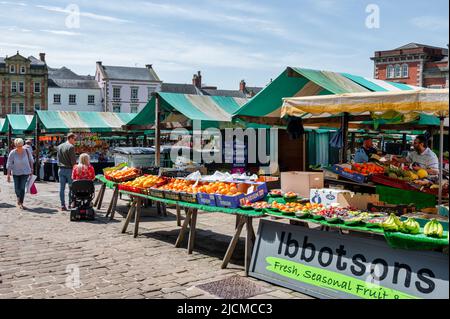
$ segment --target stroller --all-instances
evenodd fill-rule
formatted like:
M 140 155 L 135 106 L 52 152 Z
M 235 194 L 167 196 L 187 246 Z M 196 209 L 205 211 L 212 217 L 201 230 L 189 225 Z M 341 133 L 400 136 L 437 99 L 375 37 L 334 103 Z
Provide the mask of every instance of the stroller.
M 73 181 L 71 189 L 71 201 L 74 207 L 70 213 L 70 221 L 89 220 L 95 220 L 95 212 L 93 208 L 92 201 L 95 195 L 95 189 L 93 181 L 89 180 L 77 180 Z

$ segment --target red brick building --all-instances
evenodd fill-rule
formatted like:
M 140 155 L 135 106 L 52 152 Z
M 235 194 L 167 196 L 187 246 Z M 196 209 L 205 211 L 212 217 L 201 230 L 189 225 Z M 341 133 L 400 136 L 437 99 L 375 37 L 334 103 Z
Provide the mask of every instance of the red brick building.
M 377 79 L 407 84 L 417 86 L 431 88 L 448 88 L 448 49 L 444 48 L 436 47 L 414 43 L 411 43 L 404 46 L 391 50 L 383 51 L 376 51 L 374 57 L 370 58 L 374 61 L 374 77 Z

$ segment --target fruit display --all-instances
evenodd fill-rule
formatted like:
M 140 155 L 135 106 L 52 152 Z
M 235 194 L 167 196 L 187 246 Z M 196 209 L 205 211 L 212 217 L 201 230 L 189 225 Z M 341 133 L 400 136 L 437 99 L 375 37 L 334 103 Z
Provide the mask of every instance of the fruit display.
M 403 223 L 400 219 L 399 217 L 398 217 L 394 214 L 390 214 L 390 215 L 381 225 L 381 226 L 384 230 L 385 231 L 393 232 L 397 232 L 401 230 L 403 227 Z
M 281 197 L 282 195 L 282 191 L 280 190 L 271 190 L 269 193 L 270 196 L 275 197 Z
M 443 227 L 441 223 L 435 219 L 431 219 L 424 227 L 424 234 L 429 237 L 433 237 L 442 238 L 443 236 L 443 231 L 444 231 Z
M 407 169 L 397 168 L 392 166 L 390 167 L 385 169 L 385 175 L 386 175 L 391 178 L 402 180 L 408 182 L 414 181 L 420 179 L 425 177 L 419 177 L 418 172 L 416 175 L 415 171 Z M 421 176 L 423 176 L 423 172 L 421 172 Z
M 116 182 L 122 182 L 132 180 L 139 176 L 139 170 L 135 168 L 125 167 L 125 168 L 118 170 L 106 173 L 105 176 L 106 179 Z
M 231 196 L 235 196 L 243 194 L 243 193 L 238 191 L 237 185 L 236 183 L 218 182 L 215 182 L 211 183 L 207 183 L 203 185 L 198 188 L 198 192 L 202 193 L 211 194 L 215 194 Z
M 287 199 L 296 199 L 298 198 L 298 194 L 294 192 L 289 192 L 285 193 L 283 197 Z
M 268 203 L 263 201 L 259 202 L 257 202 L 252 204 L 252 208 L 256 210 L 260 210 L 269 208 L 270 207 L 272 206 Z
M 420 224 L 413 218 L 411 217 L 407 219 L 407 220 L 403 222 L 401 231 L 406 233 L 415 234 L 419 234 L 420 232 Z
M 152 175 L 145 175 L 134 179 L 134 180 L 122 183 L 121 185 L 126 186 L 141 188 L 149 188 L 154 186 L 165 182 L 165 178 Z
M 381 166 L 373 163 L 355 163 L 352 167 L 353 171 L 357 172 L 363 175 L 367 175 L 380 173 L 384 173 L 385 168 Z

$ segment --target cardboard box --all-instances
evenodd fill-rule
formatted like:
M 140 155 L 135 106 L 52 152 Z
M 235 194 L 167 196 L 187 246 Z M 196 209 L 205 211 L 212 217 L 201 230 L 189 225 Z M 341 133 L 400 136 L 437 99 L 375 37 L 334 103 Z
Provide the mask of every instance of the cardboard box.
M 243 195 L 234 196 L 220 195 L 216 194 L 216 203 L 218 207 L 236 208 L 240 207 L 244 202 L 248 201 L 252 202 L 256 202 L 263 199 L 267 195 L 268 191 L 266 183 L 258 183 L 260 182 L 252 183 L 249 182 L 245 183 L 239 183 L 237 186 L 239 192 L 243 192 Z M 253 192 L 248 193 L 249 188 L 253 186 L 254 188 Z
M 287 192 L 293 192 L 298 193 L 301 197 L 308 198 L 310 195 L 310 189 L 320 189 L 324 187 L 324 172 L 304 172 L 294 171 L 292 172 L 281 172 L 281 187 L 282 191 Z
M 199 194 L 198 192 L 197 197 L 198 204 L 212 206 L 217 206 L 216 203 L 216 199 L 214 194 L 200 193 Z
M 316 203 L 326 205 L 337 204 L 342 207 L 350 206 L 347 199 L 352 192 L 347 190 L 327 189 L 321 188 L 323 189 L 310 189 L 310 203 Z
M 333 189 L 329 188 L 327 189 L 312 189 L 310 193 L 310 203 L 320 203 L 326 205 L 337 204 L 341 207 L 353 207 L 360 210 L 368 210 L 368 204 L 370 203 L 379 204 L 379 194 L 371 194 L 355 193 L 347 190 Z

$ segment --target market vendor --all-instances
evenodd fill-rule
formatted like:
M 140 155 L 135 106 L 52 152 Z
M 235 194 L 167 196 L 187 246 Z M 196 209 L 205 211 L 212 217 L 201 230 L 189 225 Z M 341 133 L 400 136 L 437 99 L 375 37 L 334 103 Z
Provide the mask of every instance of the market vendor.
M 418 135 L 413 142 L 413 146 L 414 150 L 408 154 L 406 158 L 402 158 L 392 157 L 393 162 L 412 164 L 413 169 L 417 171 L 421 169 L 425 169 L 429 175 L 438 175 L 439 171 L 439 161 L 437 156 L 427 145 L 427 138 L 423 135 Z
M 372 138 L 370 137 L 365 137 L 363 141 L 363 144 L 361 148 L 360 148 L 356 151 L 354 161 L 357 163 L 364 163 L 369 162 L 369 161 L 373 154 L 377 154 L 378 152 L 376 148 L 374 148 Z

